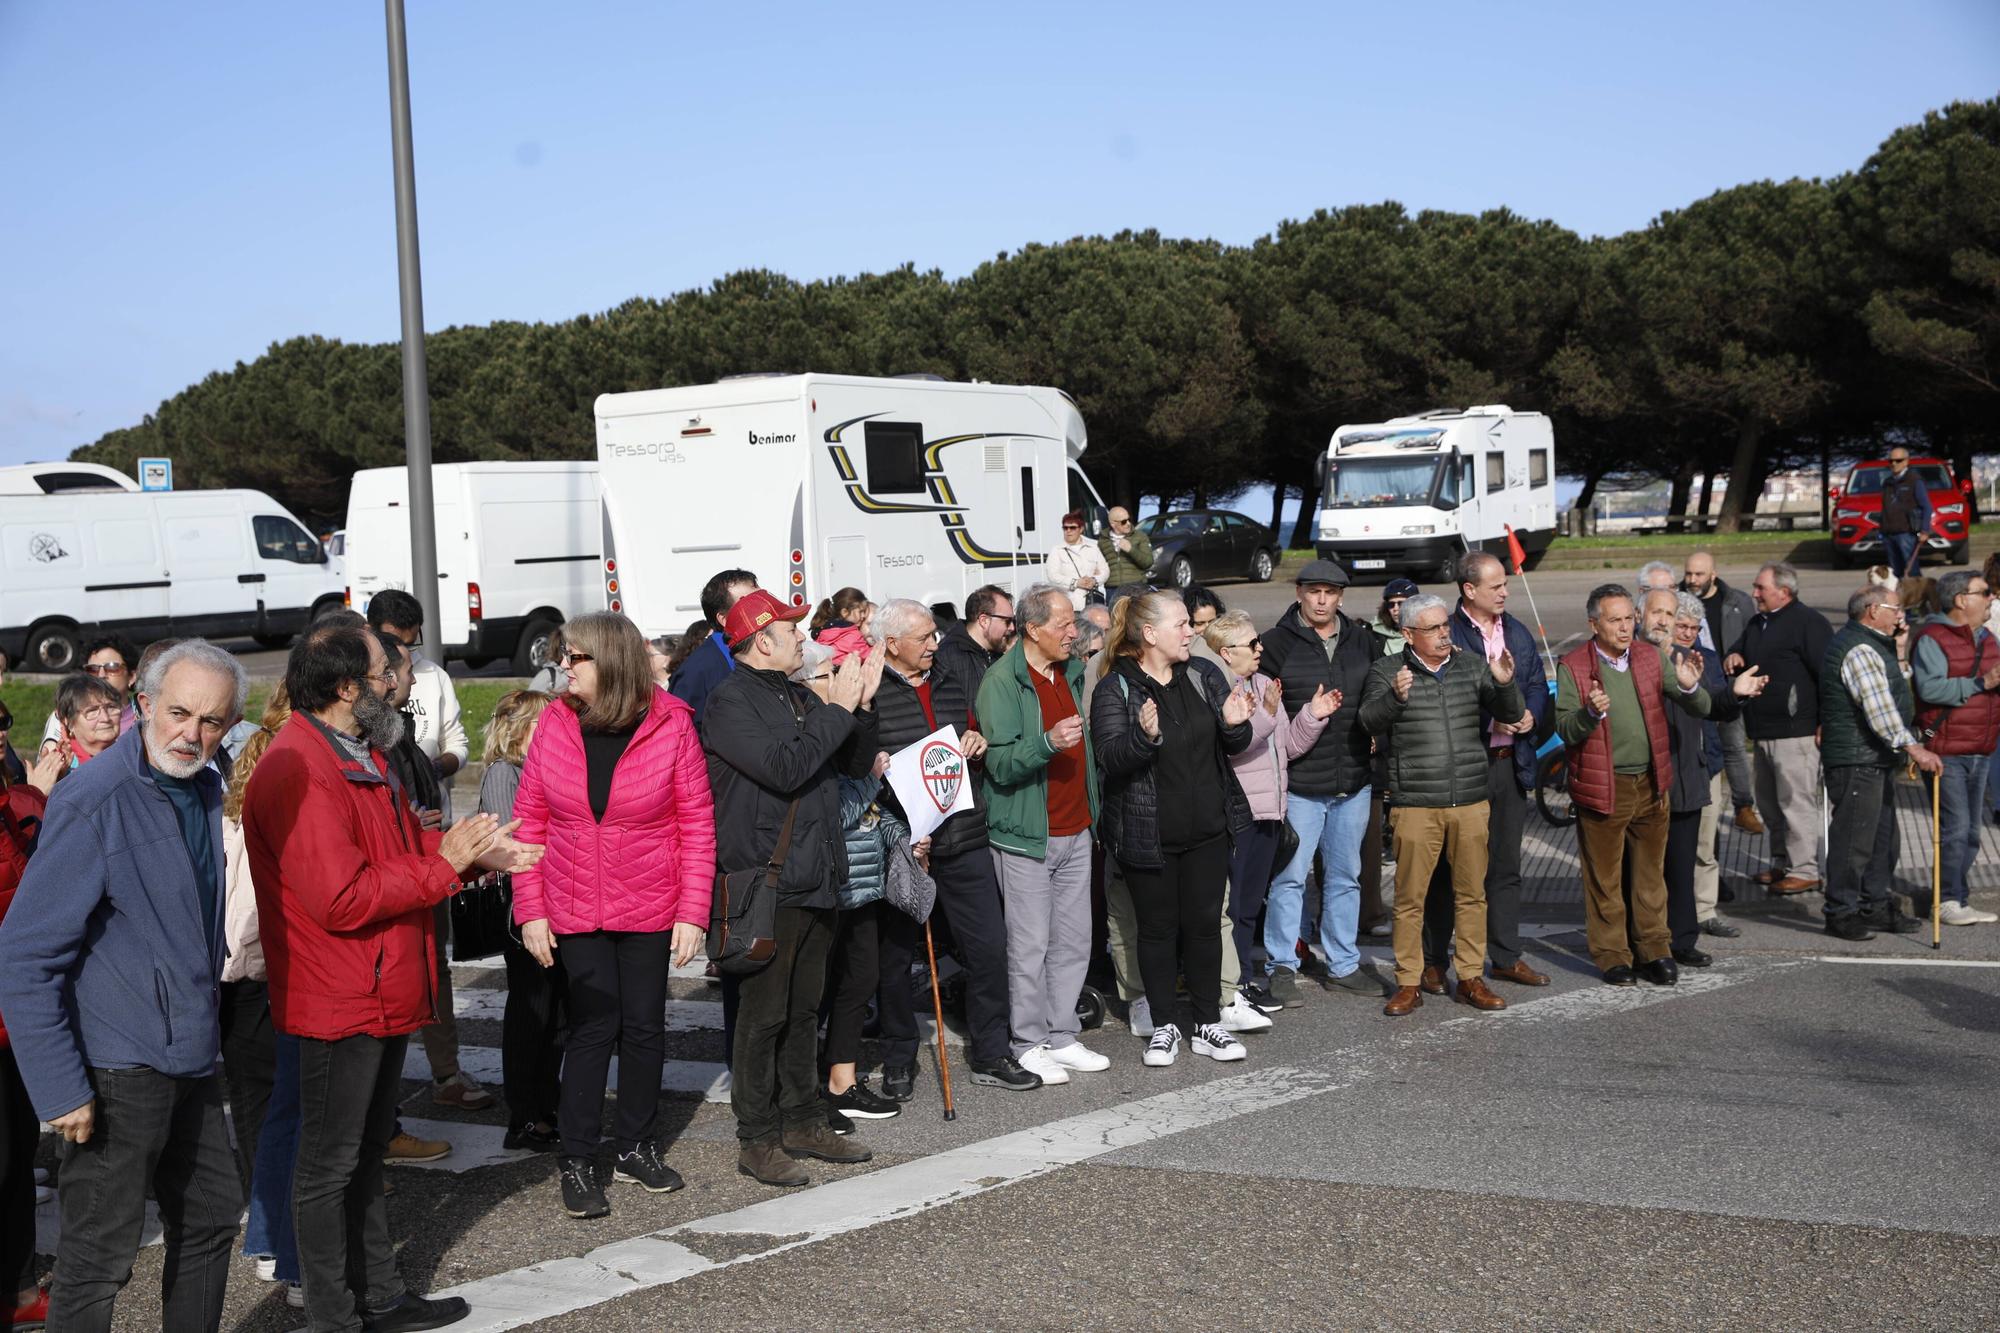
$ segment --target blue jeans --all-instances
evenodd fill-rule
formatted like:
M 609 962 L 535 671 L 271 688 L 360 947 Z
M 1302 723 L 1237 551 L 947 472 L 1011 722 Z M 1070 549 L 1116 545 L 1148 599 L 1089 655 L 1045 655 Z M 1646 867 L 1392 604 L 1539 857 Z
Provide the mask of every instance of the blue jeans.
M 1268 955 L 1266 971 L 1295 966 L 1306 882 L 1316 850 L 1322 857 L 1325 877 L 1318 926 L 1319 943 L 1333 976 L 1346 976 L 1360 966 L 1356 945 L 1360 897 L 1359 881 L 1361 845 L 1368 825 L 1371 791 L 1367 786 L 1345 797 L 1290 794 L 1287 798 L 1287 819 L 1299 839 L 1299 849 L 1273 880 L 1266 902 L 1265 948 Z
M 1948 755 L 1944 757 L 1939 798 L 1941 893 L 1943 900 L 1968 903 L 1968 873 L 1980 850 L 1982 822 L 1987 808 L 1985 799 L 1990 761 L 1986 755 Z
M 277 1281 L 300 1281 L 292 1207 L 292 1184 L 300 1122 L 299 1075 L 299 1039 L 279 1032 L 276 1036 L 274 1080 L 252 1171 L 248 1216 L 242 1252 L 247 1256 L 274 1258 Z
M 1883 538 L 1886 564 L 1899 579 L 1920 572 L 1910 567 L 1918 549 L 1919 533 L 1893 533 L 1883 532 Z

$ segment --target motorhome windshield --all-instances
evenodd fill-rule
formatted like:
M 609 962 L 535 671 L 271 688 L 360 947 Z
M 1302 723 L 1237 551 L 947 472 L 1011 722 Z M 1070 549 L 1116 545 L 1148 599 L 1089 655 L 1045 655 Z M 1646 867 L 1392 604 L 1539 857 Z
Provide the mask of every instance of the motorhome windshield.
M 1369 457 L 1336 459 L 1329 465 L 1325 508 L 1361 508 L 1430 505 L 1440 459 L 1435 454 L 1420 457 Z

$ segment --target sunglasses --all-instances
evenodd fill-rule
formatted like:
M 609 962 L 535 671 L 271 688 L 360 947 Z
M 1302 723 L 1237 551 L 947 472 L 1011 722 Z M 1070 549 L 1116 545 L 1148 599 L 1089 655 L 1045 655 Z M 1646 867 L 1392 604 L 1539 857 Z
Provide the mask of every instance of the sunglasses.
M 1253 651 L 1262 651 L 1261 637 L 1254 637 L 1250 640 L 1227 646 L 1234 649 L 1245 649 Z
M 129 674 L 129 668 L 122 661 L 109 664 L 85 664 L 81 669 L 84 673 L 96 677 L 104 677 L 114 673 L 124 673 Z
M 0 732 L 4 732 L 10 729 L 14 720 L 12 714 L 4 706 L 0 706 Z
M 1064 524 L 1063 531 L 1068 532 L 1078 532 L 1082 530 L 1080 525 Z
M 558 660 L 559 664 L 566 667 L 582 663 L 594 662 L 594 655 L 566 650 L 560 654 Z
M 1016 621 L 1015 617 L 1011 615 L 1004 616 L 988 612 L 985 618 L 991 618 L 1011 628 L 1015 625 Z

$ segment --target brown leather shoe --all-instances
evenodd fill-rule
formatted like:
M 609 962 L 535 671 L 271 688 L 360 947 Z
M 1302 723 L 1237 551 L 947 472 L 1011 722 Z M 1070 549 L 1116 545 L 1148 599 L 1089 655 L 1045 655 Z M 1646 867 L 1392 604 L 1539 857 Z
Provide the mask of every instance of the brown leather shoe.
M 1550 985 L 1550 977 L 1536 971 L 1524 959 L 1517 959 L 1515 964 L 1504 968 L 1496 964 L 1491 966 L 1491 977 L 1504 980 L 1520 985 L 1538 987 Z
M 1454 997 L 1457 1003 L 1465 1004 L 1482 1011 L 1496 1011 L 1506 1008 L 1506 1001 L 1493 992 L 1481 977 L 1468 980 L 1462 980 L 1458 983 Z
M 1447 993 L 1447 986 L 1444 969 L 1431 965 L 1426 965 L 1421 972 L 1419 986 L 1423 992 L 1434 995 L 1443 995 Z
M 1815 891 L 1821 887 L 1821 881 L 1817 879 L 1807 879 L 1789 875 L 1769 885 L 1769 893 L 1773 896 L 1793 896 Z
M 1753 835 L 1762 834 L 1766 831 L 1765 826 L 1759 817 L 1754 806 L 1745 805 L 1737 807 L 1734 822 L 1738 829 Z
M 1395 1017 L 1406 1016 L 1423 1003 L 1422 993 L 1417 986 L 1400 986 L 1384 1006 L 1383 1012 L 1386 1016 Z

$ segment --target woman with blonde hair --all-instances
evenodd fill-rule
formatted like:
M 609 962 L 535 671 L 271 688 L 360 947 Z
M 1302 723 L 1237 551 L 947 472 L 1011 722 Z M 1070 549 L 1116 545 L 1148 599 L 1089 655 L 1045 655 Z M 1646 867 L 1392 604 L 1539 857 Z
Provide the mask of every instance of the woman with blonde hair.
M 557 1041 L 566 1016 L 568 996 L 567 978 L 561 953 L 552 953 L 552 964 L 544 968 L 511 931 L 503 951 L 508 986 L 502 1028 L 503 1094 L 510 1114 L 503 1147 L 547 1153 L 561 1146 L 556 1124 L 560 1087 L 561 1055 Z M 512 821 L 524 762 L 541 716 L 555 696 L 533 690 L 516 690 L 499 698 L 486 732 L 478 810 L 506 822 Z
M 665 1053 L 665 1004 L 670 963 L 687 964 L 704 946 L 716 863 L 713 807 L 705 758 L 691 707 L 654 684 L 643 635 L 622 613 L 596 612 L 573 618 L 563 627 L 561 665 L 569 682 L 560 707 L 544 707 L 525 757 L 513 809 L 521 835 L 547 847 L 540 863 L 513 876 L 514 914 L 525 950 L 544 968 L 553 968 L 560 949 L 569 980 L 570 1034 L 561 1073 L 558 1120 L 562 1206 L 572 1217 L 599 1217 L 609 1213 L 597 1164 L 609 1061 L 615 1047 L 620 1063 L 612 1179 L 637 1183 L 656 1193 L 678 1189 L 683 1179 L 663 1160 L 657 1111 Z
M 1154 592 L 1123 599 L 1115 609 L 1091 713 L 1091 741 L 1105 782 L 1098 833 L 1124 872 L 1138 922 L 1138 963 L 1155 1029 L 1142 1060 L 1151 1067 L 1174 1064 L 1184 1035 L 1176 1009 L 1177 980 L 1185 976 L 1193 1019 L 1187 1031 L 1193 1052 L 1223 1061 L 1243 1060 L 1245 1048 L 1221 1023 L 1222 910 L 1232 842 L 1252 821 L 1243 790 L 1228 760 L 1251 745 L 1253 698 L 1246 689 L 1233 688 L 1215 664 L 1188 659 L 1193 633 L 1186 604 L 1174 593 Z

